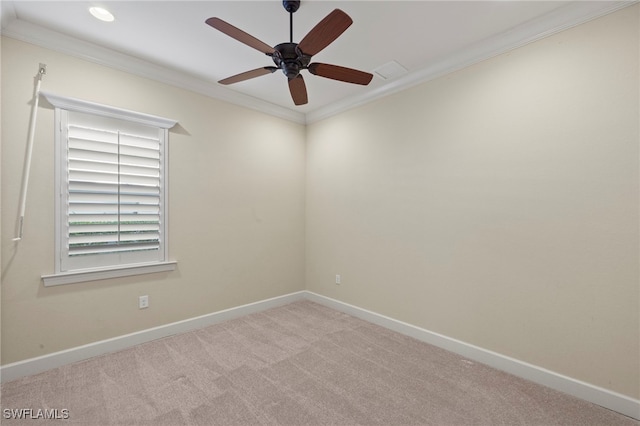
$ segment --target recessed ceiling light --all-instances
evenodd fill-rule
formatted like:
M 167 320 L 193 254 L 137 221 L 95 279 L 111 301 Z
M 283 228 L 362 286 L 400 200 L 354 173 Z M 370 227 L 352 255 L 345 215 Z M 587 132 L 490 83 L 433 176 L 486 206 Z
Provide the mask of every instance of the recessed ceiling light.
M 92 15 L 96 18 L 103 21 L 107 22 L 111 22 L 115 19 L 113 15 L 107 10 L 103 8 L 99 7 L 91 7 L 89 10 Z

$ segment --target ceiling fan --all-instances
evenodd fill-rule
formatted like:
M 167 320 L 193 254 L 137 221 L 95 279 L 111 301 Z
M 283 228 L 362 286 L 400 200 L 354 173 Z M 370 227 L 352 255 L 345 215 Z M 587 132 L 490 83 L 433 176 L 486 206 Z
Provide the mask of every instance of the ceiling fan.
M 339 9 L 335 9 L 321 21 L 298 43 L 293 43 L 293 15 L 298 9 L 301 1 L 293 1 L 283 0 L 283 6 L 290 16 L 290 41 L 272 47 L 243 31 L 216 17 L 208 18 L 205 22 L 212 27 L 237 40 L 271 57 L 276 66 L 267 66 L 248 71 L 220 80 L 220 84 L 228 85 L 272 73 L 279 69 L 287 76 L 290 93 L 295 105 L 305 105 L 308 101 L 306 86 L 300 71 L 307 69 L 311 74 L 344 82 L 363 85 L 369 84 L 373 76 L 372 74 L 354 69 L 323 63 L 311 63 L 311 58 L 337 39 L 353 22 L 347 14 Z

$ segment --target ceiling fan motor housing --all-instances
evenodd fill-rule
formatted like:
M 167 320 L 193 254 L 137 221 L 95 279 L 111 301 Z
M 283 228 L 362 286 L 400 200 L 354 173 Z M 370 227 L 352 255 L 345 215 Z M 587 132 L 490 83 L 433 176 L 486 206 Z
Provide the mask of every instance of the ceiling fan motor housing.
M 274 62 L 283 72 L 289 79 L 297 77 L 300 71 L 307 68 L 312 56 L 304 55 L 300 50 L 297 43 L 282 43 L 274 47 L 276 52 L 272 57 Z

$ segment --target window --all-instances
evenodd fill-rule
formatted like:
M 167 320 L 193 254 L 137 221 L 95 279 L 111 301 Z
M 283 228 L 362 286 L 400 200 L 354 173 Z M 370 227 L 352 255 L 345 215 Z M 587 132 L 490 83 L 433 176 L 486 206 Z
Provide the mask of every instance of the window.
M 175 262 L 168 262 L 167 225 L 167 149 L 168 129 L 174 125 L 175 121 L 49 94 L 42 93 L 55 107 L 56 137 L 56 267 L 54 275 L 43 277 L 45 285 L 52 285 L 152 272 L 171 270 L 175 268 Z

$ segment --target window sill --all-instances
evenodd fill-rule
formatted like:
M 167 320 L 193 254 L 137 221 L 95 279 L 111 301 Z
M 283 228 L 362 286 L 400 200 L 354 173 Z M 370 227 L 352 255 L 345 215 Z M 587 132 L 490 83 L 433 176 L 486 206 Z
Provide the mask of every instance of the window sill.
M 170 261 L 148 264 L 141 264 L 118 267 L 110 268 L 90 269 L 78 271 L 61 273 L 49 275 L 44 275 L 41 277 L 45 287 L 84 282 L 107 279 L 130 276 L 153 273 L 172 271 L 176 269 L 177 261 Z

